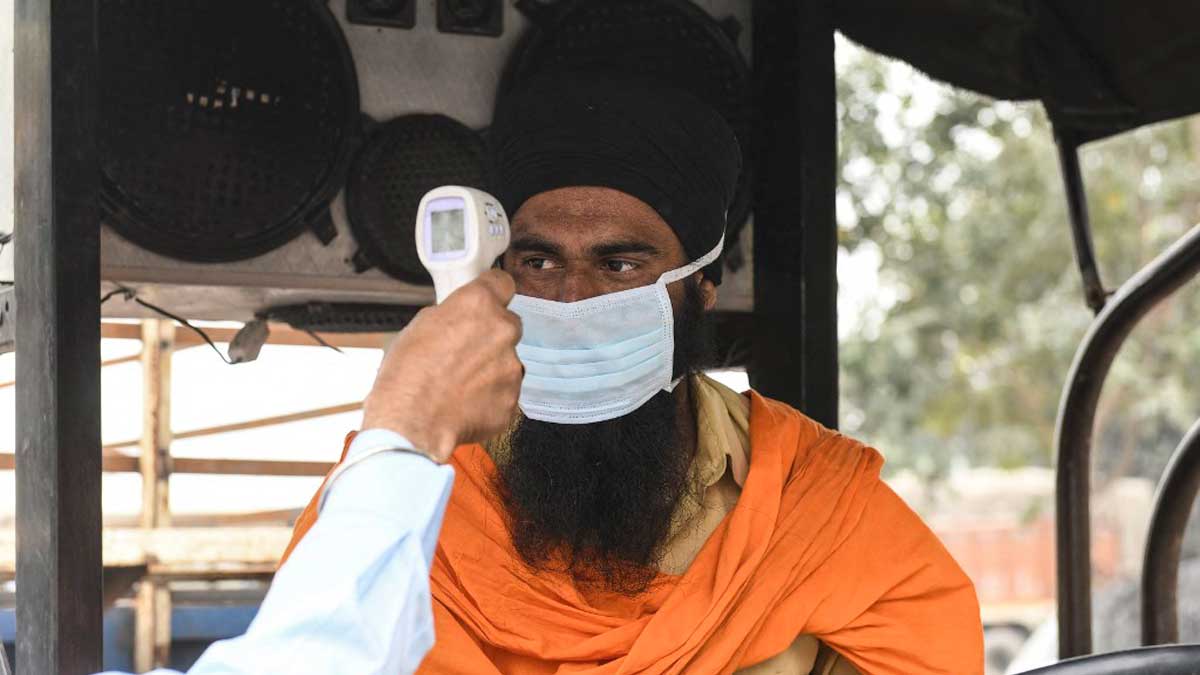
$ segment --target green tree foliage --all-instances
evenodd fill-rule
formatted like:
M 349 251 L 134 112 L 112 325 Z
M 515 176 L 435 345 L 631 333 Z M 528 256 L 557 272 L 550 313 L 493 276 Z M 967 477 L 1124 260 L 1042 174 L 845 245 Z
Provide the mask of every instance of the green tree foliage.
M 1073 253 L 1057 156 L 1050 125 L 1039 103 L 998 102 L 932 82 L 910 67 L 838 40 L 839 156 L 838 220 L 841 246 L 842 421 L 844 429 L 882 448 L 892 469 L 909 468 L 933 480 L 955 465 L 1051 465 L 1056 411 L 1072 358 L 1093 316 L 1085 305 Z M 1200 219 L 1200 120 L 1190 119 L 1139 130 L 1084 147 L 1083 160 L 1098 253 L 1106 286 L 1114 289 Z M 1200 413 L 1200 296 L 1195 282 L 1147 318 L 1119 356 L 1101 402 L 1096 462 L 1100 476 L 1143 475 L 1157 479 L 1171 450 Z

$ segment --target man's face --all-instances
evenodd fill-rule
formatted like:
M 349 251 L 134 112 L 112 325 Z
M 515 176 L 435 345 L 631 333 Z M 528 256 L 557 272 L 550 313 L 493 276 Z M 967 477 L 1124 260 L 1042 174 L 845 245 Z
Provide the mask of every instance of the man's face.
M 688 472 L 694 449 L 686 424 L 695 424 L 684 398 L 662 390 L 641 407 L 622 417 L 591 424 L 565 425 L 520 418 L 509 438 L 508 451 L 497 459 L 496 487 L 507 509 L 513 544 L 527 564 L 535 568 L 566 570 L 578 582 L 603 585 L 624 592 L 639 592 L 653 579 L 660 549 L 669 532 L 678 501 L 689 498 Z M 518 293 L 560 302 L 572 302 L 652 284 L 664 273 L 689 263 L 678 237 L 650 206 L 631 196 L 608 188 L 576 187 L 547 191 L 528 200 L 512 217 L 512 242 L 502 264 L 515 278 Z M 698 274 L 668 286 L 675 315 L 674 373 L 678 376 L 702 367 L 710 352 L 703 314 L 715 304 L 716 287 Z
M 526 201 L 511 218 L 512 242 L 502 261 L 503 267 L 513 275 L 519 294 L 562 302 L 573 302 L 654 283 L 663 273 L 686 265 L 689 261 L 681 243 L 670 227 L 653 208 L 636 198 L 614 189 L 598 187 L 567 187 L 544 192 Z M 716 288 L 710 281 L 698 281 L 706 311 L 716 303 Z M 677 314 L 684 294 L 683 283 L 674 283 L 667 287 Z

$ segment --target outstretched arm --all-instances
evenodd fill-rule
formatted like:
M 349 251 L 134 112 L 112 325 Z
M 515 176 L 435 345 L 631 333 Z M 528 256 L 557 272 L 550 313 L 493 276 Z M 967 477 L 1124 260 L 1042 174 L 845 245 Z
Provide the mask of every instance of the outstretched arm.
M 482 440 L 504 428 L 514 414 L 523 371 L 514 349 L 520 335 L 520 322 L 506 307 L 515 290 L 511 277 L 495 269 L 455 292 L 441 305 L 423 310 L 395 341 L 385 358 L 364 407 L 364 426 L 325 485 L 317 506 L 320 516 L 278 574 L 247 634 L 212 645 L 190 671 L 190 675 L 264 675 L 268 673 L 389 675 L 414 672 L 434 640 L 428 573 L 455 473 L 445 463 L 457 445 Z

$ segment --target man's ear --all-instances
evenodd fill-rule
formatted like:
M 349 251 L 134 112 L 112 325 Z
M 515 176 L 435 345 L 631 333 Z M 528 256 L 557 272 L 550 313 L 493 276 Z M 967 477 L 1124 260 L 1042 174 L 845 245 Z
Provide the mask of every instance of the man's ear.
M 715 307 L 717 300 L 718 293 L 716 284 L 709 279 L 703 276 L 702 272 L 697 272 L 701 277 L 699 284 L 699 289 L 704 302 L 704 307 L 705 311 L 712 311 Z

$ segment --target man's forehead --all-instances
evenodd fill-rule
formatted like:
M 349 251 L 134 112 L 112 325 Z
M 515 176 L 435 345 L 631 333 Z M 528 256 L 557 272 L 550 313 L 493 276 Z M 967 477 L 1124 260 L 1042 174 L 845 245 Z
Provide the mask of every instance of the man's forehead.
M 584 218 L 593 217 L 625 217 L 655 219 L 661 220 L 657 213 L 647 204 L 638 198 L 618 190 L 605 187 L 581 186 L 558 188 L 540 193 L 527 200 L 518 210 L 518 214 L 528 214 L 532 216 L 551 216 Z
M 682 245 L 671 228 L 654 209 L 640 199 L 614 189 L 602 187 L 566 187 L 552 190 L 538 194 L 526 201 L 512 217 L 514 234 L 535 232 L 543 236 L 571 236 L 590 235 L 596 238 L 616 236 L 637 237 L 682 250 Z

